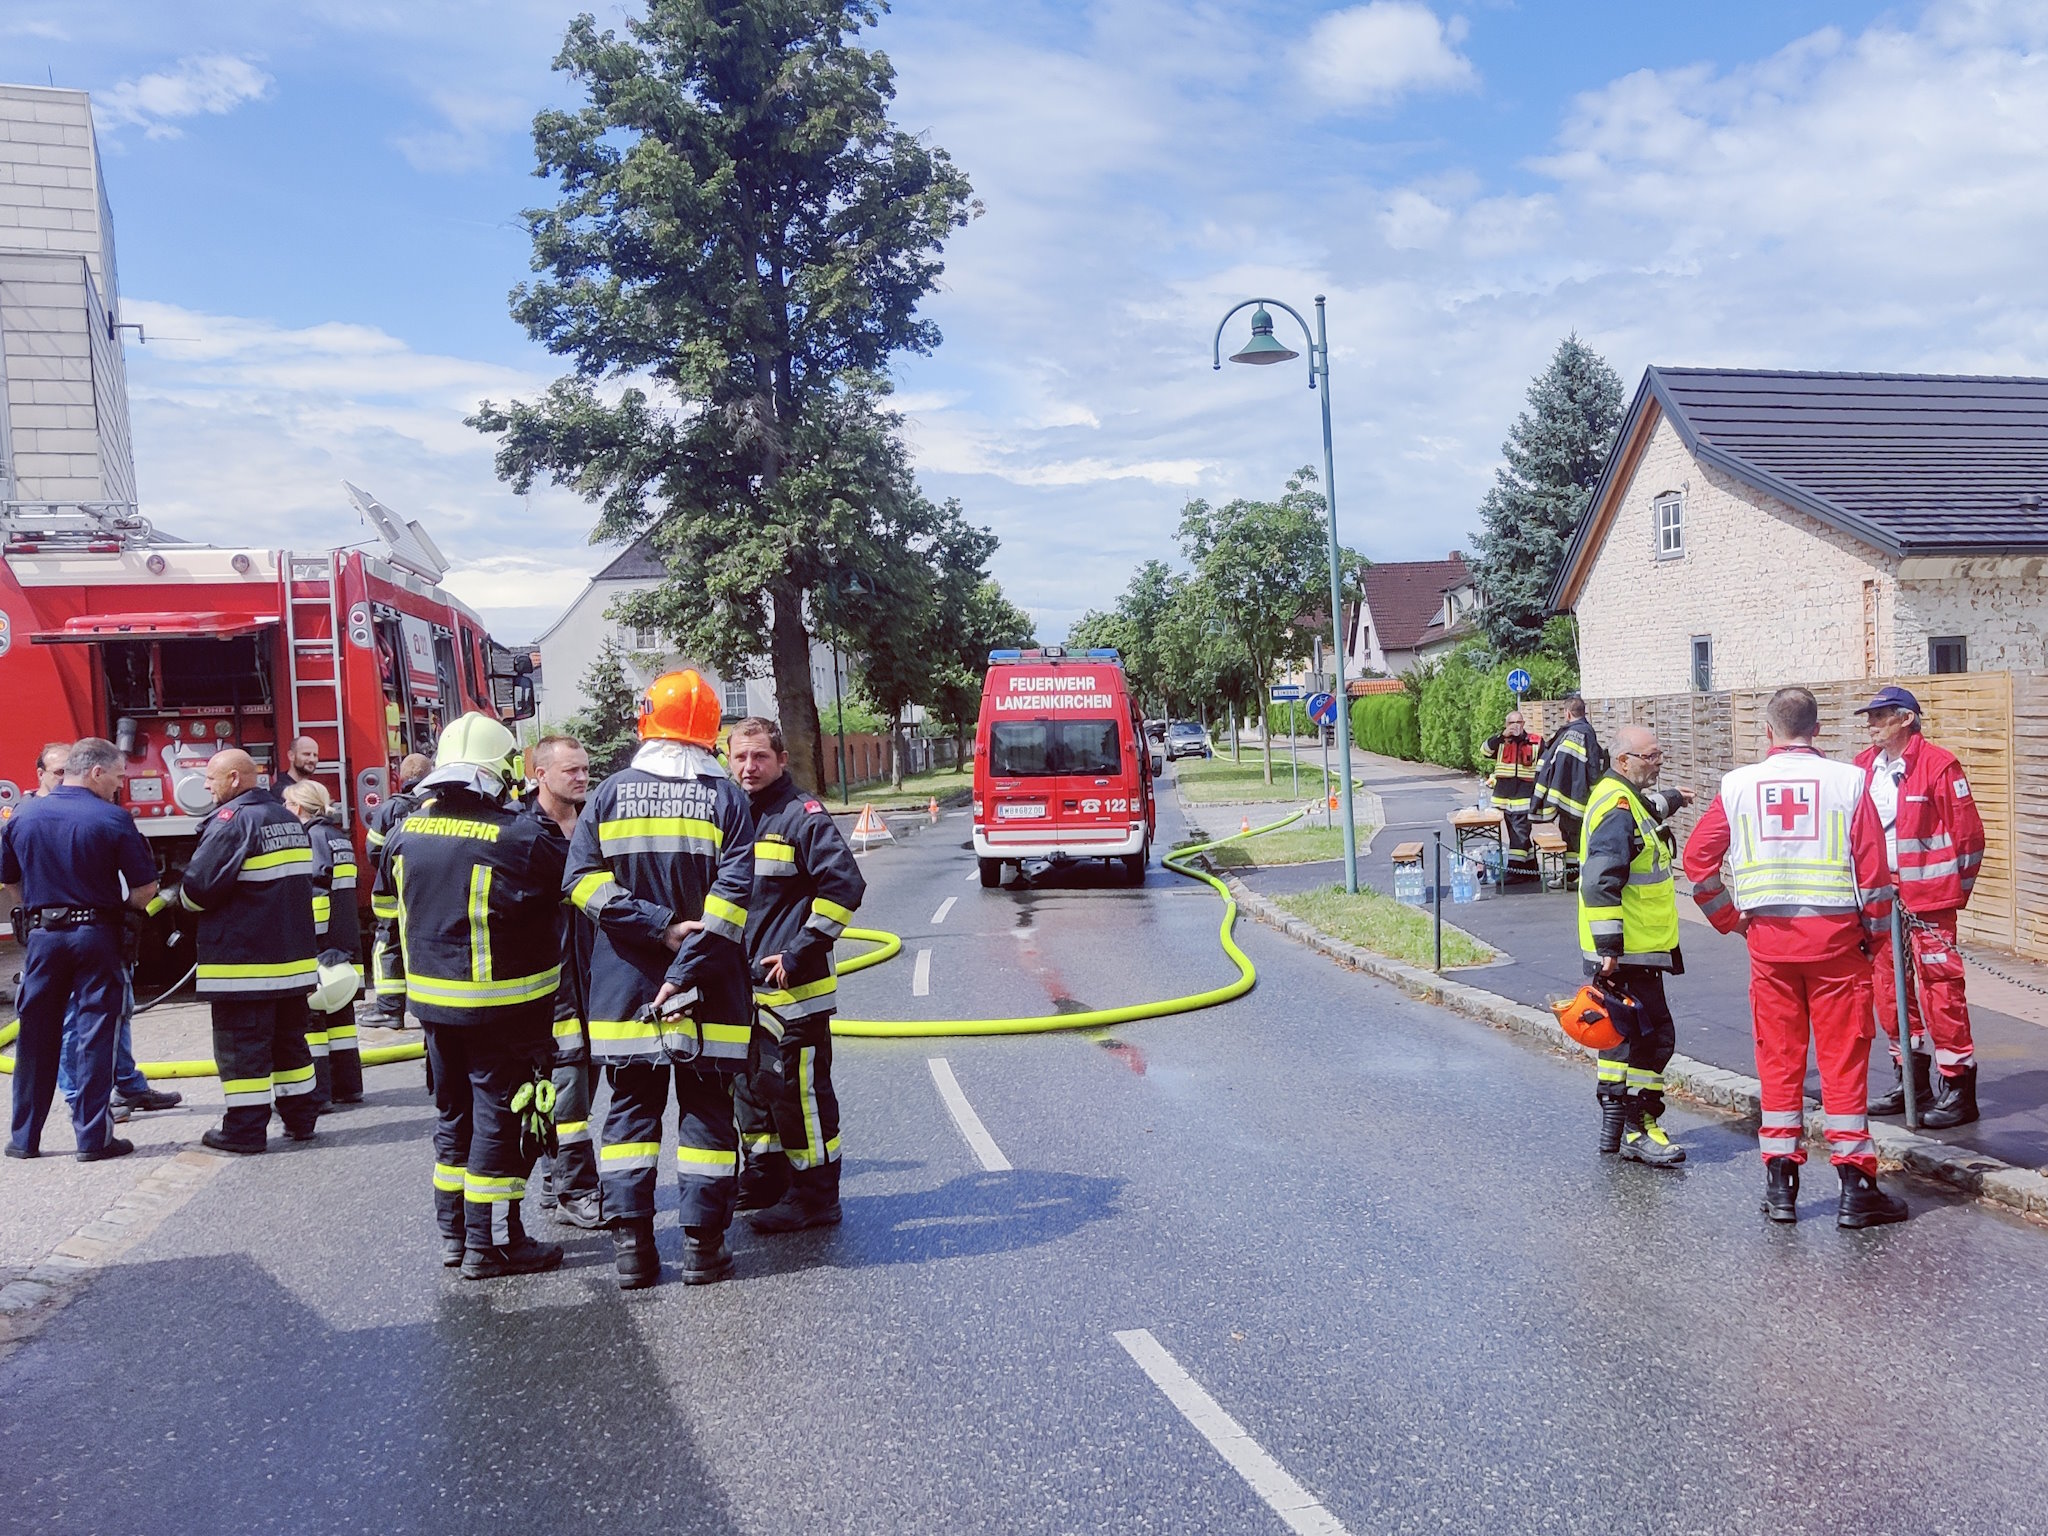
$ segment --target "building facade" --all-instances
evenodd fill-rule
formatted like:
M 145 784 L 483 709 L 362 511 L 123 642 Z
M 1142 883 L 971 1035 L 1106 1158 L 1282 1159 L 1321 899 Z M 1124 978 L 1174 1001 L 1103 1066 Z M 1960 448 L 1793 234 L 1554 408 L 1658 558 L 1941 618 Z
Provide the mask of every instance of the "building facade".
M 2048 380 L 1649 369 L 1553 589 L 1552 607 L 1577 615 L 1583 692 L 1602 699 L 1964 671 L 2042 670 L 2048 658 Z
M 1362 602 L 1351 609 L 1347 631 L 1346 669 L 1348 677 L 1397 677 L 1447 653 L 1479 629 L 1480 601 L 1469 566 L 1460 551 L 1452 551 L 1443 561 L 1377 562 L 1363 571 Z
M 110 504 L 129 509 L 137 499 L 128 413 L 113 229 L 88 97 L 83 91 L 0 84 L 0 379 L 0 501 Z

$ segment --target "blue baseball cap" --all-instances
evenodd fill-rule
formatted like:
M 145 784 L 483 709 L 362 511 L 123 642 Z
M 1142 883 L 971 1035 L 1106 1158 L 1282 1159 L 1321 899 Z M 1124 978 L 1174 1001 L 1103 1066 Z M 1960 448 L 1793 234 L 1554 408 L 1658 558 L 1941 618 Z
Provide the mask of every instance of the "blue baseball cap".
M 1868 704 L 1857 709 L 1854 713 L 1865 714 L 1888 709 L 1902 709 L 1911 711 L 1917 716 L 1924 713 L 1916 696 L 1904 688 L 1896 685 L 1887 685 L 1878 692 Z

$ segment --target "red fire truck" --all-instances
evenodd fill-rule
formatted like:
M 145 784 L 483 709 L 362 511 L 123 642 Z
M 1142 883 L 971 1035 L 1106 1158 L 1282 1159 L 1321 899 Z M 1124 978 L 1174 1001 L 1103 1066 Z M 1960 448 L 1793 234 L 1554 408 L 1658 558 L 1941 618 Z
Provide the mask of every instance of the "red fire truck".
M 127 758 L 122 798 L 170 874 L 182 867 L 211 803 L 202 775 L 207 758 L 225 746 L 241 747 L 268 773 L 282 774 L 291 742 L 301 734 L 319 743 L 321 776 L 363 856 L 365 816 L 390 793 L 400 756 L 431 751 L 443 723 L 470 709 L 517 721 L 533 714 L 533 658 L 492 642 L 478 616 L 437 584 L 447 566 L 423 530 L 349 485 L 381 545 L 310 553 L 175 543 L 122 506 L 7 503 L 0 510 L 0 818 L 34 789 L 34 764 L 43 744 L 97 734 L 115 741 Z M 142 969 L 150 972 L 154 944 L 145 939 Z

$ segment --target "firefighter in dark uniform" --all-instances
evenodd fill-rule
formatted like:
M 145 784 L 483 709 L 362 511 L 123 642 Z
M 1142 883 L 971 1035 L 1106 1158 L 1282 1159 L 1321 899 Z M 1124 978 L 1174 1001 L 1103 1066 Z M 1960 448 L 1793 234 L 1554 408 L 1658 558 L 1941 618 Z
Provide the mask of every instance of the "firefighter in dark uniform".
M 316 985 L 318 942 L 314 932 L 311 842 L 297 817 L 259 780 L 257 766 L 245 751 L 231 748 L 216 754 L 206 765 L 206 785 L 219 809 L 210 815 L 180 882 L 180 902 L 198 915 L 196 991 L 211 1004 L 214 1051 L 227 1107 L 220 1127 L 207 1129 L 201 1140 L 217 1150 L 248 1154 L 267 1151 L 267 1131 L 273 1105 L 291 1140 L 312 1140 L 317 1116 L 313 1059 L 307 1043 L 307 996 Z
M 561 1263 L 562 1248 L 529 1239 L 520 1218 L 527 1177 L 538 1149 L 523 1118 L 546 1079 L 552 1052 L 551 1020 L 560 973 L 558 916 L 565 849 L 505 798 L 514 739 L 502 724 L 474 712 L 457 718 L 442 733 L 434 768 L 420 784 L 429 799 L 388 833 L 373 893 L 373 909 L 398 935 L 393 959 L 406 1005 L 423 1023 L 437 1109 L 433 1184 L 444 1262 L 472 1280 L 551 1269 Z
M 281 797 L 307 828 L 314 855 L 314 917 L 322 964 L 348 966 L 360 977 L 360 913 L 357 905 L 358 871 L 353 843 L 337 823 L 326 788 L 315 779 L 286 785 Z M 353 1105 L 363 1101 L 363 1081 L 353 997 L 332 1013 L 312 1013 L 308 1038 L 316 1070 L 316 1098 L 326 1104 Z
M 11 1134 L 5 1149 L 9 1158 L 38 1158 L 40 1138 L 56 1090 L 67 1010 L 72 1009 L 82 1071 L 73 1110 L 77 1160 L 95 1161 L 132 1153 L 134 1144 L 110 1134 L 110 1104 L 117 1037 L 125 1014 L 124 907 L 146 908 L 157 889 L 157 870 L 150 850 L 130 815 L 112 803 L 121 783 L 123 757 L 113 743 L 89 737 L 72 746 L 61 785 L 24 803 L 0 829 L 0 880 L 16 898 L 16 936 L 26 948 L 17 1005 L 20 1027 L 13 1073 Z
M 612 1094 L 599 1159 L 620 1287 L 632 1290 L 657 1283 L 660 1267 L 653 1229 L 663 1119 L 672 1079 L 677 1106 L 677 1150 L 685 1284 L 712 1283 L 730 1275 L 733 1261 L 723 1240 L 735 1207 L 739 1158 L 732 1078 L 746 1067 L 753 1030 L 745 938 L 755 839 L 747 799 L 712 752 L 722 715 L 718 694 L 694 670 L 657 677 L 640 702 L 640 746 L 631 764 L 592 792 L 572 839 L 565 891 L 594 928 L 585 1024 L 593 1064 L 605 1066 Z M 665 1025 L 652 1018 L 650 1007 L 673 1003 L 679 1016 Z
M 401 759 L 398 772 L 400 789 L 369 811 L 365 817 L 367 857 L 371 866 L 369 877 L 374 883 L 376 869 L 381 863 L 382 851 L 390 832 L 420 805 L 419 782 L 434 766 L 428 758 L 414 752 Z M 395 945 L 395 934 L 384 921 L 374 922 L 370 976 L 366 979 L 375 999 L 371 1011 L 372 1020 L 390 1028 L 404 1027 L 403 996 L 383 958 Z
M 1578 852 L 1584 820 L 1594 784 L 1607 772 L 1606 756 L 1587 717 L 1584 700 L 1575 695 L 1566 701 L 1566 724 L 1550 741 L 1539 765 L 1532 803 L 1532 815 L 1539 818 L 1554 817 L 1566 847 L 1567 880 L 1575 879 L 1579 867 Z
M 587 1230 L 604 1226 L 595 1140 L 590 1125 L 592 1091 L 590 1055 L 583 1024 L 592 928 L 566 899 L 561 905 L 562 977 L 555 999 L 553 1072 L 557 1149 L 545 1166 L 539 1200 L 544 1208 L 553 1208 L 557 1222 Z M 559 841 L 564 855 L 588 795 L 589 756 L 572 736 L 550 735 L 531 748 L 533 795 L 522 807 L 547 836 Z
M 865 896 L 865 880 L 847 843 L 824 804 L 792 783 L 780 726 L 758 716 L 735 724 L 728 738 L 728 756 L 735 777 L 750 798 L 756 841 L 747 933 L 762 1026 L 779 1041 L 741 1081 L 736 1094 L 745 1162 L 737 1204 L 756 1231 L 785 1232 L 839 1222 L 840 1111 L 832 1079 L 831 1019 L 837 1004 L 833 947 Z
M 1504 814 L 1507 849 L 1506 874 L 1535 876 L 1537 869 L 1531 834 L 1531 811 L 1542 739 L 1528 732 L 1519 708 L 1506 715 L 1502 732 L 1487 739 L 1482 749 L 1493 764 L 1489 776 L 1494 806 Z

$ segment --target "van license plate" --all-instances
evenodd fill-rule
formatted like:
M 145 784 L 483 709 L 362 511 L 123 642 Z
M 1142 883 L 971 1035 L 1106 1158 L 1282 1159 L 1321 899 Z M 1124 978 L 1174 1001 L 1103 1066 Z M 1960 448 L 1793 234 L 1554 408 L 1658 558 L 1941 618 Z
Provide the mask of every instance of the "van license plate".
M 1047 808 L 1041 804 L 998 804 L 997 809 L 998 820 L 1044 818 L 1047 813 Z

